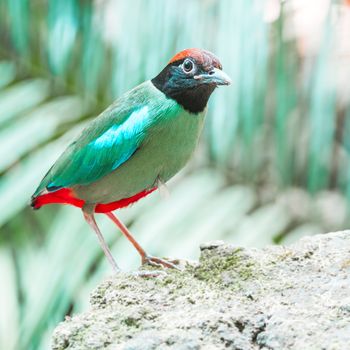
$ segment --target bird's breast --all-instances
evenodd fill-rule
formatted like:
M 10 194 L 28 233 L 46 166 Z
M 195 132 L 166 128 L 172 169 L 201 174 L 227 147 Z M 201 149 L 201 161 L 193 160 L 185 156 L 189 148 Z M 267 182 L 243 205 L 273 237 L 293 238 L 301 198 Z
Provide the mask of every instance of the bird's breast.
M 153 134 L 149 140 L 149 152 L 153 155 L 154 165 L 158 167 L 159 176 L 165 181 L 169 180 L 173 176 L 185 165 L 191 156 L 195 149 L 201 132 L 203 127 L 204 117 L 204 113 L 198 114 L 193 114 L 183 111 L 178 117 L 168 121 L 164 126 L 158 129 L 155 129 Z

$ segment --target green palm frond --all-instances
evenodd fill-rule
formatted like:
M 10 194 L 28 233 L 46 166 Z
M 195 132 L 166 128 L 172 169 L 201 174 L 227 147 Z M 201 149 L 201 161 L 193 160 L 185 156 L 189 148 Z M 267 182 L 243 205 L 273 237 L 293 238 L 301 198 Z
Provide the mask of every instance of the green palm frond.
M 223 239 L 234 244 L 262 246 L 269 243 L 290 242 L 304 235 L 343 227 L 348 222 L 347 203 L 350 197 L 350 167 L 349 158 L 350 108 L 346 99 L 341 98 L 336 78 L 338 39 L 334 6 L 330 6 L 322 29 L 319 48 L 310 54 L 299 37 L 290 35 L 294 13 L 288 2 L 279 3 L 279 13 L 273 21 L 265 18 L 265 3 L 257 0 L 119 0 L 115 1 L 41 0 L 0 0 L 0 286 L 0 349 L 47 349 L 52 328 L 68 313 L 80 311 L 86 306 L 88 292 L 110 271 L 95 238 L 84 222 L 79 211 L 72 208 L 49 207 L 34 213 L 28 206 L 30 196 L 41 178 L 69 141 L 83 126 L 88 119 L 95 116 L 123 92 L 156 74 L 175 52 L 188 47 L 203 47 L 216 52 L 233 81 L 232 87 L 218 91 L 210 103 L 205 135 L 196 158 L 170 185 L 171 198 L 163 201 L 157 193 L 119 213 L 144 246 L 150 248 L 154 254 L 196 258 L 198 245 L 205 240 Z M 124 269 L 136 268 L 139 262 L 137 255 L 106 218 L 97 218 L 115 256 Z

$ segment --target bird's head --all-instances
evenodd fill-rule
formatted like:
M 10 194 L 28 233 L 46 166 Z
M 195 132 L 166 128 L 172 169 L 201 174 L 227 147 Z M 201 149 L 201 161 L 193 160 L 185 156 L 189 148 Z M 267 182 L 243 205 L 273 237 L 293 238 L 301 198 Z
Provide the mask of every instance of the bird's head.
M 178 53 L 169 61 L 167 65 L 152 81 L 155 87 L 164 93 L 167 97 L 175 100 L 187 110 L 193 113 L 197 113 L 203 111 L 206 106 L 210 96 L 217 86 L 222 85 L 229 85 L 231 81 L 227 74 L 222 71 L 222 66 L 218 58 L 210 52 L 202 49 L 193 48 L 184 50 Z

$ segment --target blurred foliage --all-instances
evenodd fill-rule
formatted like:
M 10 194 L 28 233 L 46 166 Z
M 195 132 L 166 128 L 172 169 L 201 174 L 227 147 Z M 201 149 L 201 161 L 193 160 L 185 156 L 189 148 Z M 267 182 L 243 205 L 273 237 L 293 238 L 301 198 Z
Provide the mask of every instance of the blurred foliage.
M 89 291 L 110 271 L 95 238 L 76 209 L 51 206 L 34 213 L 28 206 L 29 199 L 41 178 L 72 137 L 79 132 L 88 119 L 95 116 L 123 92 L 156 74 L 177 51 L 189 47 L 204 47 L 216 53 L 234 82 L 230 88 L 219 90 L 211 100 L 205 134 L 195 159 L 170 185 L 172 196 L 166 202 L 155 193 L 131 208 L 122 210 L 120 215 L 140 240 L 152 253 L 196 258 L 198 243 L 211 239 L 224 239 L 239 245 L 261 246 L 269 243 L 290 242 L 304 235 L 345 227 L 348 222 L 346 199 L 350 197 L 349 134 L 349 65 L 345 59 L 350 51 L 342 39 L 349 28 L 349 8 L 341 1 L 302 2 L 298 1 L 259 0 L 104 0 L 0 0 L 0 333 L 0 349 L 47 349 L 52 328 L 66 315 L 84 309 Z M 136 253 L 107 220 L 97 218 L 117 260 L 125 268 L 135 268 L 139 262 Z

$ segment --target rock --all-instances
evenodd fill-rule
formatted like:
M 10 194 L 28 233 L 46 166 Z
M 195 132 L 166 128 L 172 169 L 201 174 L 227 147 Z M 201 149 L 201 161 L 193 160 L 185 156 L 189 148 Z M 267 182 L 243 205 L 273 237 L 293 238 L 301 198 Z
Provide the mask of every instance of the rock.
M 305 238 L 290 247 L 273 246 L 262 249 L 244 249 L 217 242 L 202 245 L 200 263 L 188 265 L 184 271 L 169 271 L 156 277 L 143 277 L 127 274 L 120 274 L 102 283 L 92 294 L 90 311 L 66 320 L 57 327 L 53 335 L 52 348 L 57 350 L 68 349 L 119 349 L 132 350 L 170 349 L 183 350 L 210 349 L 328 349 L 350 349 L 350 230 Z

